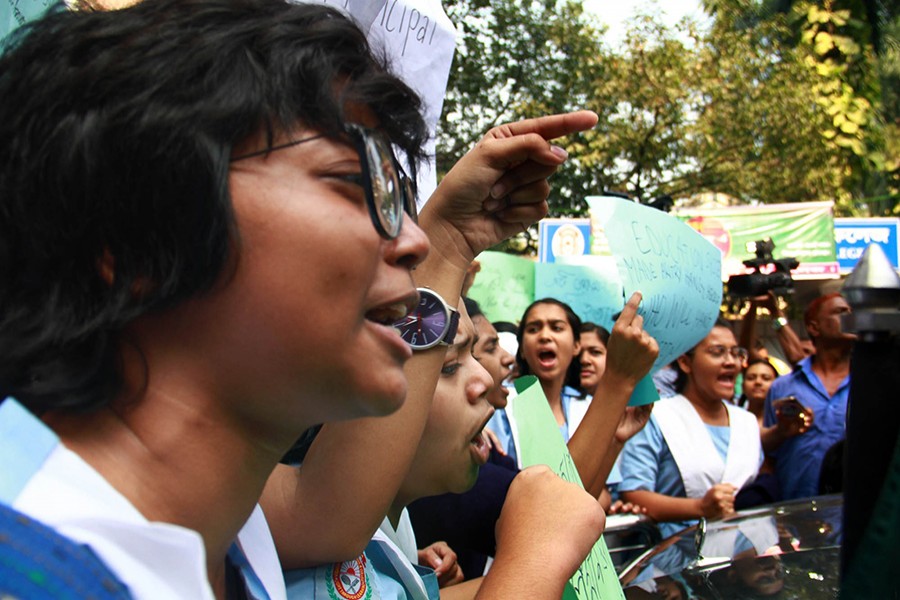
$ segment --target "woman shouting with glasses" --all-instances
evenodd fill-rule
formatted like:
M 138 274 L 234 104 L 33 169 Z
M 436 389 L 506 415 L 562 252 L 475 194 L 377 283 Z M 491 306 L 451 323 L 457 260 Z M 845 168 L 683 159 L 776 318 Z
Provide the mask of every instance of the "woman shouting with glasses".
M 648 425 L 625 445 L 621 460 L 622 482 L 619 487 L 623 499 L 647 507 L 647 514 L 663 524 L 661 531 L 665 537 L 701 517 L 718 518 L 734 513 L 734 495 L 756 477 L 762 458 L 758 424 L 754 415 L 728 402 L 734 395 L 736 379 L 747 358 L 747 350 L 738 346 L 735 337 L 725 321 L 719 319 L 705 338 L 692 349 L 677 359 L 676 396 L 659 401 L 655 406 Z
M 367 495 L 374 530 L 405 474 L 428 417 L 446 346 L 414 352 L 394 326 L 419 306 L 420 287 L 455 302 L 473 255 L 545 215 L 549 176 L 566 157 L 547 140 L 594 126 L 597 116 L 587 112 L 536 119 L 496 129 L 447 176 L 416 224 L 412 192 L 390 148 L 396 148 L 414 174 L 427 137 L 419 98 L 371 53 L 363 32 L 333 8 L 275 0 L 154 0 L 113 12 L 52 10 L 18 30 L 0 54 L 0 367 L 0 501 L 97 558 L 134 598 L 285 598 L 272 512 L 259 507 L 260 496 L 277 463 L 307 428 L 319 423 L 380 416 L 354 430 L 353 444 L 387 450 L 391 472 L 373 476 L 373 452 L 318 481 L 288 517 L 320 516 L 295 542 L 317 558 L 343 548 L 359 517 L 345 501 L 361 498 L 363 483 L 389 497 L 386 503 Z M 548 473 L 522 480 L 498 538 L 504 539 L 489 586 L 528 585 L 529 572 L 560 591 L 603 529 L 594 499 Z M 569 499 L 557 513 L 585 517 L 568 533 L 534 509 L 561 496 Z M 302 471 L 316 476 L 314 455 L 345 456 L 352 443 L 313 450 Z M 0 596 L 36 597 L 6 586 L 18 572 L 0 563 Z M 518 548 L 536 548 L 543 571 Z M 552 551 L 562 533 L 563 551 Z

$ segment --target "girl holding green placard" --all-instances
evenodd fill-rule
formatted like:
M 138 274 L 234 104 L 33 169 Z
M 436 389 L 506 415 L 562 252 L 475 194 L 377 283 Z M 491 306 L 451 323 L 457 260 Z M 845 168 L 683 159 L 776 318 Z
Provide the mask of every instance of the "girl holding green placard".
M 642 296 L 636 291 L 629 300 L 615 324 L 609 340 L 605 374 L 595 387 L 595 393 L 605 399 L 602 403 L 592 404 L 591 399 L 583 397 L 575 388 L 579 383 L 579 361 L 581 320 L 569 305 L 556 299 L 547 298 L 536 301 L 527 308 L 520 323 L 517 335 L 519 346 L 516 358 L 520 373 L 535 375 L 539 381 L 586 489 L 595 496 L 600 496 L 621 445 L 613 442 L 616 430 L 635 385 L 649 370 L 658 354 L 658 344 L 643 328 L 643 319 L 637 312 Z

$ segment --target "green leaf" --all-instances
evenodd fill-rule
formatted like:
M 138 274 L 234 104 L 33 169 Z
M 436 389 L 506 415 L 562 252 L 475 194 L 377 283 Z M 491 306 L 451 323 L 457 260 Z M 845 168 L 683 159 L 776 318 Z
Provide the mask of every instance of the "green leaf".
M 834 46 L 834 42 L 831 34 L 821 31 L 815 35 L 814 50 L 818 55 L 824 55 L 831 51 Z
M 839 127 L 842 132 L 849 135 L 856 134 L 860 129 L 858 124 L 848 120 L 846 120 L 840 124 Z

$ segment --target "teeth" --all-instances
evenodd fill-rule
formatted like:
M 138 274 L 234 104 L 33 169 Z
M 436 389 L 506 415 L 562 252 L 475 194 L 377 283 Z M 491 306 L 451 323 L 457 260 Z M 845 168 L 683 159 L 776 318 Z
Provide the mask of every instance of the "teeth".
M 407 305 L 402 302 L 398 302 L 391 306 L 390 308 L 394 313 L 395 316 L 392 318 L 395 320 L 401 319 L 407 315 L 408 311 Z
M 377 308 L 370 311 L 367 315 L 369 319 L 380 323 L 390 325 L 403 318 L 407 315 L 407 307 L 402 301 L 394 304 Z

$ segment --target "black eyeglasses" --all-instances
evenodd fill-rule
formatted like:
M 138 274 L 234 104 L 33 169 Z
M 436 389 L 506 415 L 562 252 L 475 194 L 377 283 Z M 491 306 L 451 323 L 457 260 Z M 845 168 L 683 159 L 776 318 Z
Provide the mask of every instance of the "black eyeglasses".
M 415 223 L 417 219 L 416 192 L 415 183 L 406 175 L 395 156 L 389 139 L 383 132 L 367 128 L 354 124 L 345 124 L 345 130 L 359 155 L 368 210 L 374 226 L 379 235 L 388 240 L 394 239 L 401 233 L 403 213 L 406 212 Z M 294 146 L 325 137 L 325 133 L 313 136 L 233 157 L 230 162 L 238 161 Z

